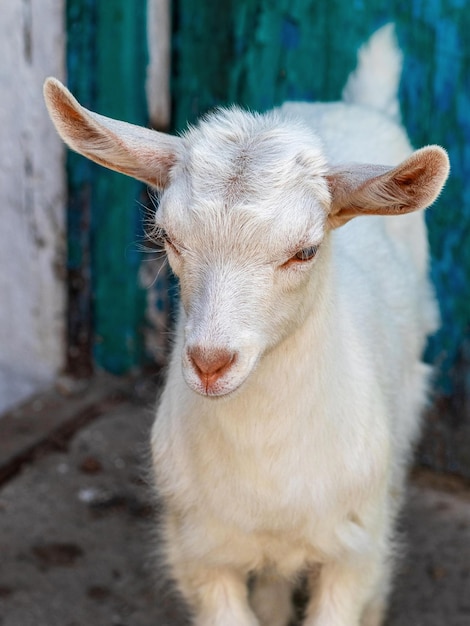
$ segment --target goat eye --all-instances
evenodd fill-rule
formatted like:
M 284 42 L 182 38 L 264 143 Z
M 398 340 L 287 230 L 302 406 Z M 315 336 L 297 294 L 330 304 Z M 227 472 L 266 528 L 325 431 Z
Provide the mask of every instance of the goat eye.
M 310 247 L 301 249 L 292 259 L 292 261 L 299 261 L 301 262 L 310 260 L 314 258 L 318 250 L 318 246 L 312 246 Z
M 315 256 L 319 248 L 319 244 L 301 249 L 293 256 L 286 261 L 281 267 L 285 268 L 293 265 L 300 264 L 312 260 Z

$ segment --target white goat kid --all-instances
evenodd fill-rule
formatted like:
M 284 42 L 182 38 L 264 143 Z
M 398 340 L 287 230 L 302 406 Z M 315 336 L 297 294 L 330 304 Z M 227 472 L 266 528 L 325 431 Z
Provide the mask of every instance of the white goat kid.
M 312 592 L 304 619 L 307 626 L 378 626 L 382 621 L 390 582 L 393 525 L 425 395 L 428 369 L 420 360 L 426 336 L 436 328 L 436 307 L 427 276 L 428 252 L 422 210 L 434 201 L 448 176 L 448 159 L 441 147 L 427 147 L 412 153 L 407 137 L 397 122 L 397 91 L 401 60 L 390 25 L 378 31 L 360 55 L 359 67 L 348 81 L 343 104 L 288 104 L 266 115 L 254 115 L 235 108 L 214 112 L 180 138 L 111 120 L 84 109 L 58 81 L 49 78 L 45 87 L 47 104 L 58 131 L 71 148 L 97 162 L 163 190 L 156 220 L 164 235 L 169 261 L 180 282 L 182 304 L 174 347 L 152 437 L 156 483 L 164 505 L 164 556 L 197 626 L 286 626 L 292 616 L 291 589 L 301 574 L 307 577 Z

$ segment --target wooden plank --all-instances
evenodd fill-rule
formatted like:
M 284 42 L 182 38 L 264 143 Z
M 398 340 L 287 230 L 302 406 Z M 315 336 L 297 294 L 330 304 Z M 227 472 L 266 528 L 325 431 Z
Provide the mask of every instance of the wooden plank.
M 433 258 L 432 273 L 442 311 L 442 328 L 429 344 L 428 357 L 437 366 L 439 374 L 434 386 L 439 402 L 437 412 L 429 415 L 422 460 L 434 467 L 470 475 L 470 305 L 468 295 L 470 280 L 470 189 L 466 183 L 470 169 L 470 44 L 467 34 L 470 28 L 470 11 L 463 0 L 436 0 L 432 2 L 392 0 L 385 5 L 378 0 L 282 0 L 272 3 L 262 0 L 246 0 L 242 3 L 226 0 L 215 3 L 204 0 L 179 0 L 175 38 L 175 75 L 174 79 L 175 127 L 180 129 L 214 106 L 236 103 L 262 111 L 286 99 L 329 100 L 338 99 L 349 72 L 354 67 L 357 48 L 378 26 L 394 20 L 405 59 L 401 98 L 404 123 L 414 144 L 440 143 L 448 149 L 452 165 L 452 176 L 441 198 L 427 214 Z
M 139 286 L 138 273 L 141 261 L 139 246 L 143 240 L 142 209 L 139 204 L 144 192 L 142 184 L 113 172 L 101 168 L 96 174 L 93 189 L 93 207 L 92 230 L 93 243 L 94 353 L 97 364 L 116 374 L 125 372 L 141 363 L 143 356 L 144 294 Z M 104 115 L 138 124 L 146 125 L 145 72 L 147 59 L 146 46 L 146 0 L 130 3 L 125 0 L 99 0 L 97 7 L 97 49 L 94 79 L 96 83 L 95 109 Z
M 70 304 L 69 327 L 69 367 L 75 374 L 88 375 L 94 363 L 116 374 L 123 373 L 140 365 L 143 359 L 144 293 L 139 286 L 138 274 L 141 258 L 139 247 L 143 238 L 142 213 L 139 203 L 144 193 L 143 186 L 131 179 L 91 164 L 81 157 L 69 154 L 70 201 L 69 206 L 69 294 Z M 146 42 L 146 0 L 131 3 L 121 0 L 68 0 L 68 65 L 69 85 L 84 105 L 105 115 L 145 125 L 147 120 L 145 96 Z
M 67 157 L 68 197 L 67 214 L 67 246 L 68 250 L 67 265 L 68 310 L 67 329 L 67 370 L 77 377 L 88 377 L 92 370 L 91 283 L 91 235 L 90 231 L 91 213 L 91 178 L 94 170 L 91 162 L 68 150 Z M 90 78 L 94 62 L 96 5 L 94 0 L 69 0 L 66 4 L 67 52 L 67 80 L 69 88 L 87 108 L 92 108 L 93 104 L 92 82 Z

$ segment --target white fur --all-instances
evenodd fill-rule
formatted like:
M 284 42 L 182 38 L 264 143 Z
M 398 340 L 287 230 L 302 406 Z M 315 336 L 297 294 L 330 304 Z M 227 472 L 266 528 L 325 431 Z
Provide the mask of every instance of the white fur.
M 291 610 L 288 605 L 289 589 L 298 575 L 322 564 L 304 624 L 310 626 L 380 624 L 390 582 L 393 522 L 403 487 L 404 474 L 418 430 L 428 371 L 420 359 L 426 335 L 436 327 L 436 307 L 426 276 L 428 253 L 422 212 L 396 218 L 372 217 L 353 221 L 330 234 L 325 229 L 326 190 L 322 177 L 328 164 L 351 161 L 396 164 L 412 152 L 404 131 L 381 113 L 353 104 L 287 103 L 276 114 L 254 117 L 236 109 L 214 115 L 185 136 L 187 159 L 174 171 L 173 184 L 164 194 L 157 221 L 186 248 L 183 260 L 169 257 L 181 281 L 182 308 L 173 353 L 152 436 L 156 482 L 166 507 L 164 530 L 166 558 L 175 581 L 192 608 L 197 626 L 245 626 L 258 624 L 250 610 L 245 584 L 248 575 L 277 576 L 274 583 L 255 590 L 252 603 L 263 625 L 286 626 Z M 196 394 L 204 391 L 186 356 L 192 344 L 229 347 L 243 355 L 220 385 L 239 390 L 216 400 Z M 293 250 L 305 232 L 309 243 L 322 241 L 321 249 L 307 275 L 303 266 L 279 276 L 274 262 L 281 260 L 292 238 Z M 249 178 L 233 179 L 234 165 L 241 148 L 250 154 Z M 297 153 L 303 152 L 302 168 L 294 160 Z M 286 120 L 302 119 L 305 128 Z
M 429 370 L 420 360 L 427 335 L 437 327 L 437 308 L 427 276 L 428 252 L 423 212 L 440 191 L 449 170 L 445 151 L 433 146 L 413 153 L 403 129 L 385 113 L 397 111 L 399 57 L 390 28 L 384 30 L 361 52 L 359 66 L 348 84 L 348 102 L 325 104 L 288 103 L 267 115 L 254 115 L 235 108 L 214 113 L 178 139 L 88 113 L 57 80 L 46 81 L 45 98 L 59 132 L 75 150 L 107 166 L 164 188 L 155 220 L 164 233 L 170 264 L 180 280 L 182 304 L 168 373 L 151 437 L 156 484 L 163 504 L 163 550 L 170 572 L 192 611 L 195 626 L 286 626 L 292 612 L 289 599 L 293 585 L 304 574 L 312 594 L 305 615 L 305 626 L 380 626 L 392 577 L 393 523 L 400 506 L 406 470 L 418 432 Z M 375 99 L 376 78 L 389 73 L 385 100 Z M 254 575 L 256 580 L 249 593 L 247 580 Z
M 367 43 L 361 47 L 358 53 L 359 63 L 357 68 L 349 77 L 342 94 L 343 102 L 358 104 L 374 108 L 383 112 L 396 121 L 400 121 L 400 115 L 399 104 L 396 96 L 402 68 L 402 54 L 397 45 L 393 23 L 389 23 L 376 31 Z

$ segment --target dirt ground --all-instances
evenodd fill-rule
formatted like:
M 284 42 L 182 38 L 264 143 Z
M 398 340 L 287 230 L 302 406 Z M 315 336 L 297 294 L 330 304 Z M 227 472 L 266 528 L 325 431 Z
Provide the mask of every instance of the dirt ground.
M 149 403 L 130 395 L 105 405 L 89 419 L 77 424 L 51 446 L 41 446 L 4 478 L 0 493 L 0 626 L 181 626 L 185 623 L 183 607 L 162 587 L 155 555 L 153 535 L 155 514 L 151 492 L 147 484 L 148 436 L 152 415 Z M 404 554 L 397 575 L 387 626 L 468 626 L 470 622 L 470 494 L 463 488 L 421 471 L 410 486 L 408 502 L 401 524 L 404 538 Z

